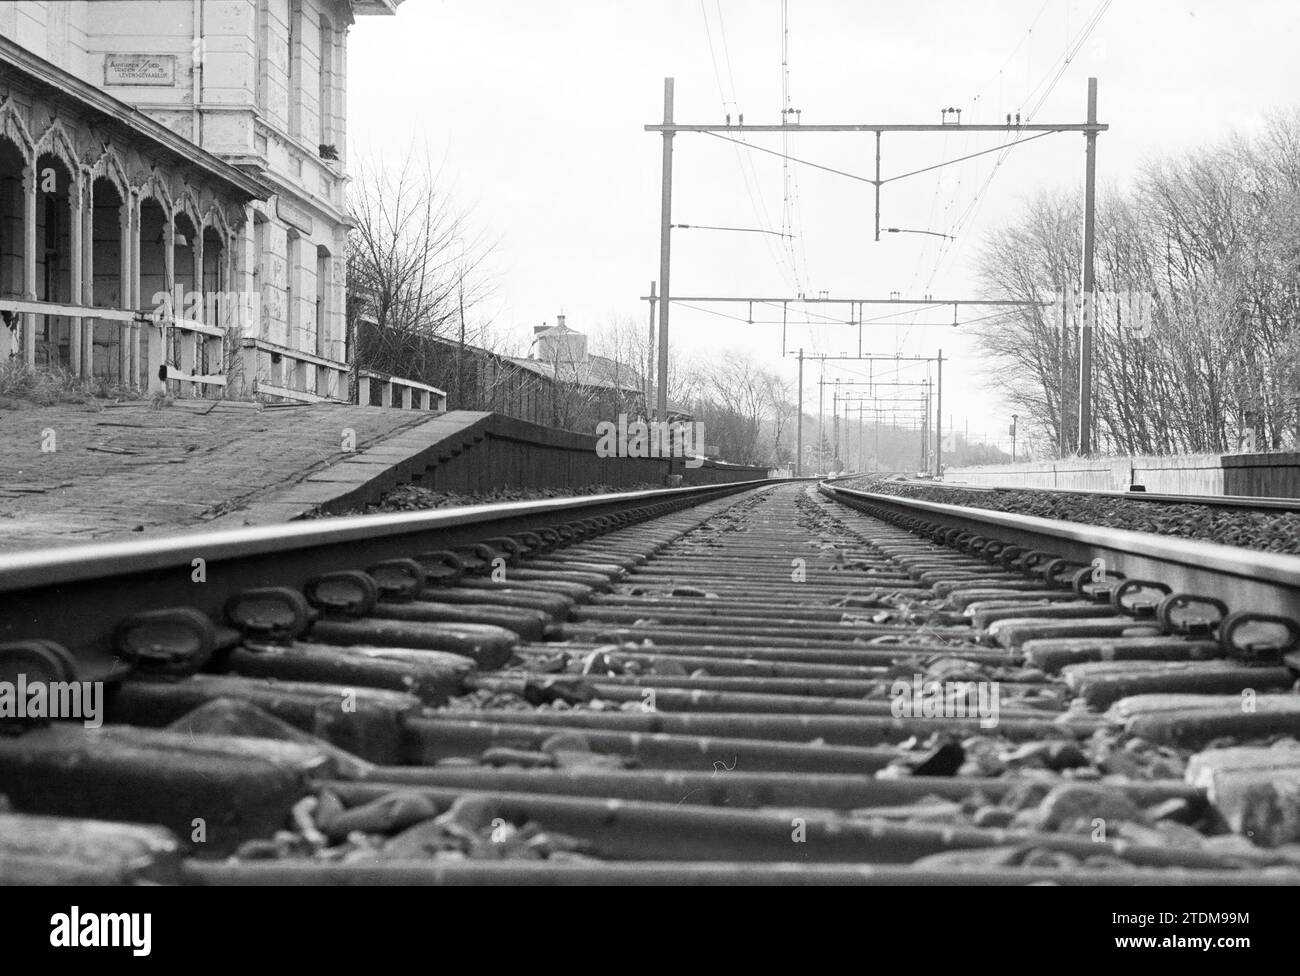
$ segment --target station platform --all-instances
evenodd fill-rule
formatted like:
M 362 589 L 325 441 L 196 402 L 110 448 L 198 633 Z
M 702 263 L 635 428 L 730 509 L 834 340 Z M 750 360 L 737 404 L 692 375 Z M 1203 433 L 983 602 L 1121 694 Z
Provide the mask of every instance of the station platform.
M 158 408 L 147 402 L 76 404 L 0 411 L 0 552 L 195 530 L 281 523 L 317 512 L 332 514 L 360 510 L 402 483 L 468 495 L 506 488 L 582 488 L 599 484 L 613 490 L 671 481 L 685 485 L 765 479 L 767 469 L 700 460 L 694 467 L 657 458 L 600 456 L 595 435 L 544 427 L 495 413 L 475 411 L 430 412 L 337 404 L 271 405 L 233 401 L 175 400 Z
M 273 407 L 238 401 L 177 400 L 158 408 L 148 402 L 73 404 L 0 411 L 0 552 L 202 528 L 287 520 L 348 491 L 348 483 L 314 481 L 348 459 L 359 459 L 407 432 L 431 425 L 424 439 L 445 433 L 457 420 L 423 412 L 329 404 Z

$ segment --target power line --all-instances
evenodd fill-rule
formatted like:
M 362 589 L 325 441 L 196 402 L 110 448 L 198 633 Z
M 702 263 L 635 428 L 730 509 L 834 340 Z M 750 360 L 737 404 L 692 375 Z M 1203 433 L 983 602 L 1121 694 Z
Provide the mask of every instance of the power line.
M 1015 146 L 1057 133 L 1064 130 L 1047 130 L 1009 143 L 983 150 L 950 160 L 946 160 L 917 170 L 879 179 L 851 173 L 821 164 L 812 162 L 783 152 L 732 138 L 713 131 L 706 131 L 705 134 L 761 152 L 777 156 L 799 164 L 872 185 L 882 185 L 958 163 L 980 156 L 1007 151 Z
M 705 27 L 711 61 L 715 78 L 722 101 L 724 113 L 726 112 L 727 104 L 726 93 L 723 86 L 712 38 L 712 34 L 709 24 L 705 0 L 700 0 L 700 5 Z
M 957 237 L 959 229 L 978 214 L 985 193 L 992 184 L 998 169 L 1006 159 L 1005 155 L 999 157 L 979 188 L 953 224 L 948 225 L 953 237 Z M 1034 35 L 1034 28 L 1042 17 L 1050 2 L 1046 0 L 1043 4 L 1013 50 L 997 72 L 999 79 L 1024 43 Z M 953 250 L 953 245 L 945 242 L 940 244 L 935 257 L 935 261 L 926 280 L 926 288 L 930 287 L 942 268 L 945 260 Z M 1109 5 L 1109 0 L 1105 1 L 1104 7 L 1094 14 L 1084 26 L 1079 43 L 1075 48 L 1076 52 L 1082 45 L 1100 20 L 1101 15 Z M 1041 80 L 1024 98 L 1018 106 L 1019 109 L 1023 109 L 1027 102 L 1043 84 Z M 1053 80 L 1052 87 L 1056 87 L 1056 82 L 1060 80 L 1063 70 L 1074 56 L 1067 53 L 1066 65 L 1062 65 L 1062 70 L 1058 71 L 1057 78 Z M 1043 96 L 1031 111 L 1029 118 L 1038 111 L 1047 96 Z M 952 202 L 945 206 L 945 213 L 952 209 Z M 958 178 L 957 192 L 961 187 L 961 182 Z M 1049 76 L 1050 70 L 1044 77 L 1045 82 Z M 1069 44 L 1067 44 L 1067 52 L 1069 52 Z M 986 82 L 984 87 L 988 87 Z
M 732 138 L 717 132 L 707 131 L 706 134 L 722 140 L 743 145 L 751 149 L 825 171 L 851 179 L 874 185 L 875 179 L 851 173 L 831 167 L 801 159 L 787 153 Z
M 793 237 L 788 245 L 792 263 L 796 269 L 796 280 L 798 280 L 798 266 L 802 259 L 803 280 L 811 284 L 807 266 L 807 250 L 803 240 L 803 226 L 800 214 L 797 173 L 792 177 L 789 166 L 790 132 L 782 131 L 782 151 L 788 156 L 782 160 L 783 180 L 783 220 L 788 230 L 797 235 L 798 245 Z M 782 122 L 789 122 L 792 115 L 796 114 L 791 103 L 789 78 L 789 29 L 788 0 L 781 0 L 781 20 Z
M 829 323 L 840 324 L 872 324 L 881 322 L 896 313 L 889 313 L 885 315 L 869 319 L 860 318 L 855 322 L 844 322 L 844 320 L 812 312 L 805 307 L 803 310 L 805 315 L 816 315 Z M 941 304 L 930 304 L 914 310 L 908 314 L 917 314 L 937 308 L 945 307 Z M 771 307 L 779 307 L 777 303 L 771 302 L 760 302 L 760 304 Z M 806 306 L 807 301 L 798 303 Z M 904 323 L 888 323 L 892 324 L 906 324 Z
M 792 173 L 793 201 L 792 214 L 796 224 L 796 238 L 799 242 L 798 251 L 798 256 L 802 262 L 804 279 L 807 284 L 811 284 L 811 279 L 808 272 L 807 261 L 807 249 L 804 237 L 804 227 L 800 196 L 798 174 L 797 170 Z
M 742 317 L 708 308 L 674 300 L 674 303 L 681 307 L 710 314 L 744 323 L 749 324 L 748 320 Z
M 720 231 L 760 233 L 786 237 L 791 236 L 766 229 L 708 225 L 688 224 L 671 224 L 670 226 L 675 229 L 692 229 Z
M 725 25 L 719 0 L 715 0 L 715 5 L 726 66 L 732 94 L 732 101 L 733 107 L 738 107 L 736 100 L 736 89 L 729 52 L 729 48 L 726 37 Z
M 1051 0 L 1045 0 L 1032 20 L 1029 26 L 1021 35 L 1016 45 L 996 73 L 995 77 L 1000 78 L 1006 69 L 1025 42 L 1032 36 L 1034 28 L 1050 4 Z M 982 93 L 988 88 L 989 80 L 977 90 Z
M 772 325 L 847 326 L 874 325 L 878 327 L 909 327 L 916 325 L 931 327 L 960 327 L 1017 313 L 1013 311 L 997 312 L 962 321 L 926 323 L 911 323 L 899 321 L 889 321 L 890 314 L 868 319 L 846 320 L 803 309 L 804 320 L 776 319 L 754 319 L 724 312 L 693 303 L 688 300 L 672 299 L 672 303 L 680 307 L 717 316 L 748 325 Z M 773 303 L 755 299 L 752 303 L 773 308 Z M 919 314 L 927 310 L 922 308 L 906 314 Z M 818 358 L 820 354 L 810 354 L 806 358 Z M 931 308 L 942 306 L 927 306 Z
M 1029 142 L 1047 136 L 1059 133 L 1048 131 L 1038 133 L 1001 146 L 983 150 L 942 162 L 920 169 L 890 177 L 881 180 L 882 184 L 888 183 L 924 173 L 991 153 L 1008 150 L 1014 146 Z
M 781 102 L 781 116 L 783 121 L 787 121 L 791 107 L 789 91 L 788 50 L 788 11 L 787 0 L 781 0 L 780 10 L 781 22 L 781 79 L 782 85 Z M 790 207 L 789 158 L 788 133 L 782 133 L 782 150 L 784 154 L 782 161 L 783 199 L 783 229 L 787 229 L 791 224 Z
M 1092 17 L 1084 24 L 1073 46 L 1068 49 L 1048 88 L 1024 117 L 1028 123 L 1040 109 L 1059 82 L 1082 46 L 1098 25 L 1114 0 L 1102 0 Z M 953 236 L 957 236 L 960 229 L 966 222 L 978 215 L 984 195 L 1004 162 L 1011 147 L 1009 144 L 995 162 L 983 184 L 951 229 Z M 938 273 L 944 260 L 951 252 L 951 247 L 945 244 L 941 248 L 941 252 L 934 269 L 927 283 L 927 288 Z M 1042 85 L 1042 80 L 1030 92 L 1020 104 L 1021 109 Z M 1051 75 L 1050 70 L 1044 80 Z
M 662 124 L 647 124 L 645 130 L 661 133 L 663 141 L 663 169 L 660 216 L 660 263 L 663 294 L 660 299 L 660 347 L 664 351 L 659 364 L 659 412 L 666 413 L 665 398 L 668 381 L 667 343 L 670 308 L 674 302 L 706 303 L 748 301 L 751 315 L 745 321 L 751 321 L 754 301 L 789 304 L 791 297 L 695 297 L 673 296 L 668 287 L 671 258 L 671 203 L 673 139 L 681 133 L 704 132 L 731 143 L 739 141 L 724 134 L 732 130 L 729 118 L 724 124 L 676 124 L 673 107 L 674 86 L 672 77 L 664 78 L 664 111 Z M 1096 136 L 1110 127 L 1096 120 L 1096 78 L 1088 79 L 1088 114 L 1086 123 L 1037 124 L 1006 126 L 979 124 L 962 127 L 966 132 L 1073 131 L 1086 133 L 1088 144 L 1086 179 L 1088 186 L 1085 228 L 1084 266 L 1085 292 L 1092 286 L 1090 279 L 1093 256 L 1092 221 L 1093 180 Z M 877 146 L 875 178 L 869 179 L 816 164 L 820 168 L 874 185 L 876 193 L 876 236 L 879 240 L 880 188 L 882 182 L 879 146 L 883 132 L 922 132 L 951 131 L 945 118 L 941 123 L 886 124 L 882 123 L 817 124 L 793 127 L 785 122 L 778 126 L 758 125 L 749 131 L 788 131 L 793 128 L 806 132 L 875 132 Z M 927 294 L 923 301 L 901 299 L 896 292 L 890 299 L 830 299 L 824 291 L 821 298 L 813 300 L 835 304 L 953 305 L 953 326 L 958 325 L 958 305 L 1020 306 L 1043 303 L 1004 299 L 995 300 L 935 299 Z M 936 415 L 936 439 L 942 426 L 941 392 Z M 757 145 L 748 147 L 785 158 L 795 158 L 789 153 L 779 153 Z M 942 390 L 942 350 L 938 359 L 938 385 Z M 1080 384 L 1080 417 L 1084 417 L 1084 385 Z M 804 350 L 799 350 L 801 385 Z M 1009 146 L 999 154 L 999 161 L 1008 155 Z M 862 331 L 859 325 L 859 353 L 861 357 Z M 941 472 L 939 451 L 936 447 L 936 464 Z M 793 301 L 808 301 L 801 293 Z M 1112 0 L 1104 0 L 1102 13 Z
M 935 210 L 938 202 L 939 194 L 942 183 L 942 174 L 936 172 L 934 193 L 931 198 L 929 213 L 925 223 L 927 227 L 934 225 Z M 925 241 L 921 249 L 921 253 L 913 268 L 913 273 L 908 286 L 909 291 L 915 290 L 916 282 L 920 272 L 921 263 L 932 246 L 931 242 Z M 945 133 L 941 150 L 941 156 L 946 156 L 948 151 L 949 135 Z
M 1092 17 L 1086 22 L 1073 46 L 1067 45 L 1066 53 L 1048 88 L 1026 115 L 1029 120 L 1043 105 L 1061 79 L 1082 46 L 1098 25 L 1114 0 L 1102 0 Z M 1040 81 L 1025 99 L 1026 103 L 1044 82 Z
M 738 103 L 736 99 L 736 89 L 726 34 L 726 30 L 721 7 L 721 0 L 715 0 L 715 7 L 727 71 L 732 93 L 732 105 L 739 112 Z M 789 270 L 796 289 L 802 289 L 797 262 L 794 256 L 794 241 L 788 235 L 783 239 L 789 242 L 783 246 L 789 253 Z M 761 182 L 751 159 L 746 159 L 756 188 L 761 187 Z M 782 235 L 794 234 L 793 228 L 782 225 Z M 765 202 L 762 209 L 766 217 L 767 213 Z M 777 247 L 774 253 L 779 254 L 782 248 Z M 770 218 L 764 226 L 771 225 Z M 772 242 L 767 242 L 770 248 Z M 761 201 L 761 191 L 759 195 Z
M 801 310 L 806 317 L 815 316 L 825 324 L 842 324 L 847 325 L 852 323 L 847 322 L 842 319 L 825 315 L 821 313 L 813 312 L 807 308 L 805 304 Z M 779 307 L 786 308 L 786 305 L 780 305 L 770 302 L 760 302 L 759 304 L 765 307 Z
M 721 37 L 731 85 L 731 99 L 728 99 L 719 68 L 705 1 L 700 0 L 701 13 L 704 23 L 711 61 L 724 115 L 730 116 L 727 110 L 728 103 L 738 112 L 738 105 L 735 99 L 736 92 L 724 32 Z M 771 221 L 760 193 L 756 198 L 755 187 L 759 186 L 759 179 L 751 161 L 735 149 L 736 160 L 757 223 L 770 234 Z M 799 286 L 796 268 L 792 265 L 788 268 L 782 266 L 783 257 L 782 248 L 772 246 L 772 242 L 766 241 L 765 246 L 781 274 L 798 290 Z M 720 32 L 724 26 L 719 18 Z

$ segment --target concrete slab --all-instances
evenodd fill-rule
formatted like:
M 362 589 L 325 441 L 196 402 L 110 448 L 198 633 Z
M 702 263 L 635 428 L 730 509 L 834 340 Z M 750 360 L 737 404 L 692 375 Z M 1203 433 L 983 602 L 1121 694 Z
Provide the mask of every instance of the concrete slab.
M 428 447 L 459 425 L 423 412 L 329 404 L 280 409 L 227 401 L 178 400 L 158 409 L 146 402 L 74 404 L 0 411 L 0 552 L 222 525 L 232 513 L 241 513 L 230 524 L 260 524 L 287 520 L 344 495 L 412 454 L 412 445 Z M 394 437 L 434 424 L 409 444 L 389 447 Z M 304 486 L 305 479 L 333 470 L 329 483 Z M 342 449 L 350 439 L 356 450 Z
M 441 491 L 461 493 L 509 488 L 632 487 L 658 481 L 664 464 L 656 459 L 601 458 L 593 435 L 539 426 L 485 411 L 457 411 L 435 416 L 423 412 L 322 403 L 284 409 L 221 401 L 186 400 L 156 408 L 147 403 L 71 405 L 7 411 L 0 415 L 0 552 L 202 528 L 227 528 L 286 522 L 315 511 L 340 512 L 364 507 L 398 484 L 412 482 Z M 763 470 L 707 463 L 688 483 L 749 480 L 766 475 Z

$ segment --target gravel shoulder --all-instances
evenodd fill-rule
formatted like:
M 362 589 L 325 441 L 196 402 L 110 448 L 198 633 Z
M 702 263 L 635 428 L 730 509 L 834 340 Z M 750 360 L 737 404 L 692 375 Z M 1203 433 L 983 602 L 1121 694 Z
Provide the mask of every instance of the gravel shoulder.
M 980 491 L 951 487 L 907 485 L 883 480 L 864 478 L 840 483 L 847 487 L 938 503 L 984 509 L 1225 544 L 1253 550 L 1300 555 L 1300 513 L 1229 510 L 1199 505 L 1181 505 L 1093 496 L 1088 494 L 1038 492 L 1031 490 Z

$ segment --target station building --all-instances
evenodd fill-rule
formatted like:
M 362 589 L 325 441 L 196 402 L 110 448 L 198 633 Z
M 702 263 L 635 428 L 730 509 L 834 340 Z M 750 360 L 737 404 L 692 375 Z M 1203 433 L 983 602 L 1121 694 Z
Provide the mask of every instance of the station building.
M 158 392 L 246 397 L 267 396 L 306 401 L 348 398 L 348 355 L 345 310 L 347 36 L 359 15 L 394 15 L 399 0 L 0 0 L 0 359 L 16 356 L 34 368 L 62 366 L 83 377 Z

